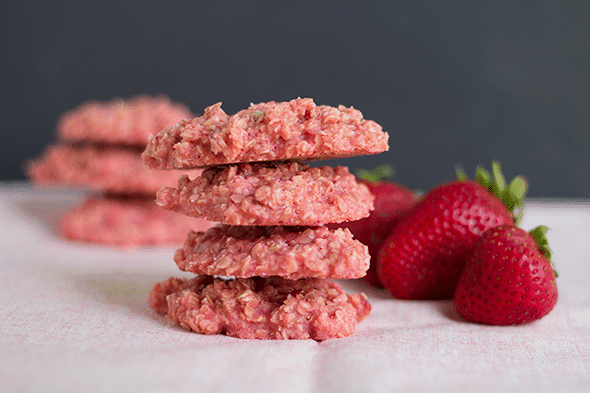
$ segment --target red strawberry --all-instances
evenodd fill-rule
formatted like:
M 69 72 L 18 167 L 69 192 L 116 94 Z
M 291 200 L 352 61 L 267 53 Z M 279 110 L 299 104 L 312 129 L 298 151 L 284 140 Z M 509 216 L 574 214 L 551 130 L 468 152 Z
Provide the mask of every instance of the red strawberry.
M 388 234 L 395 226 L 402 216 L 416 201 L 416 196 L 412 191 L 401 185 L 391 182 L 383 181 L 378 183 L 368 182 L 364 182 L 375 196 L 375 208 L 369 217 L 356 221 L 346 222 L 338 226 L 348 228 L 356 239 L 368 246 L 369 252 L 371 259 L 370 266 L 364 279 L 370 284 L 378 287 L 382 286 L 377 277 L 376 260 L 380 246 Z
M 455 308 L 462 317 L 468 321 L 496 325 L 507 325 L 527 323 L 542 318 L 554 308 L 558 295 L 556 284 L 556 275 L 550 263 L 550 253 L 545 234 L 548 228 L 541 226 L 536 228 L 529 233 L 513 225 L 503 225 L 486 231 L 474 246 L 472 253 L 460 277 L 453 300 Z
M 459 180 L 439 185 L 428 192 L 402 219 L 384 241 L 377 258 L 377 271 L 380 282 L 395 298 L 410 299 L 449 299 L 453 297 L 457 282 L 471 248 L 485 230 L 506 223 L 515 223 L 514 209 L 522 213 L 522 199 L 526 191 L 526 181 L 521 177 L 517 177 L 507 186 L 501 173 L 499 164 L 494 161 L 492 175 L 482 168 L 478 168 L 476 175 L 478 182 L 467 180 L 462 171 L 458 171 Z
M 356 221 L 352 221 L 329 226 L 335 228 L 339 227 L 348 228 L 356 239 L 368 246 L 371 257 L 370 267 L 363 279 L 372 285 L 378 287 L 382 286 L 377 277 L 376 266 L 376 260 L 379 249 L 386 236 L 397 223 L 405 212 L 416 203 L 416 194 L 405 186 L 382 179 L 392 175 L 393 168 L 384 165 L 376 168 L 371 171 L 360 170 L 358 176 L 361 182 L 367 185 L 369 189 L 375 196 L 374 208 L 369 217 Z

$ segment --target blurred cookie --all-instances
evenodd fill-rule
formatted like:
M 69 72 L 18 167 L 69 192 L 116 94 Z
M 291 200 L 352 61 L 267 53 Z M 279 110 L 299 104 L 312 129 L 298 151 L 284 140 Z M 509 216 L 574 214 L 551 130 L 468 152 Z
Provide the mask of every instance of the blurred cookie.
M 316 279 L 288 280 L 277 277 L 224 280 L 210 276 L 197 276 L 191 279 L 171 278 L 164 282 L 156 284 L 150 293 L 149 304 L 158 313 L 188 329 L 203 334 L 226 334 L 230 336 L 247 339 L 309 339 L 322 340 L 349 336 L 354 333 L 357 323 L 361 321 L 370 313 L 371 307 L 366 296 L 362 294 L 346 294 L 336 281 Z
M 231 116 L 227 115 L 221 108 L 221 102 L 206 108 L 204 115 L 190 120 L 184 120 L 163 130 L 151 138 L 143 156 L 144 161 L 148 167 L 163 169 L 201 167 L 234 163 L 265 161 L 327 159 L 380 153 L 388 150 L 388 136 L 376 122 L 364 119 L 360 111 L 342 106 L 337 108 L 324 105 L 318 106 L 309 98 L 300 98 L 285 102 L 272 102 L 256 104 Z
M 344 279 L 360 278 L 365 275 L 369 265 L 370 256 L 367 247 L 353 238 L 349 230 L 345 229 L 331 230 L 325 227 L 304 228 L 298 227 L 274 227 L 266 226 L 260 227 L 219 225 L 204 232 L 190 232 L 182 248 L 176 251 L 174 259 L 180 270 L 206 275 L 232 276 L 240 278 L 278 276 L 293 280 L 304 278 L 321 278 Z
M 133 149 L 103 145 L 99 146 L 90 145 L 82 146 L 77 146 L 61 144 L 48 145 L 40 157 L 27 163 L 25 170 L 26 174 L 34 183 L 41 184 L 75 186 L 97 191 L 126 194 L 149 194 L 154 195 L 163 186 L 176 184 L 181 172 L 177 171 L 159 171 L 145 168 L 138 151 Z M 193 177 L 199 174 L 201 170 L 194 170 L 183 174 L 189 173 Z
M 160 209 L 153 201 L 153 197 L 118 197 L 108 196 L 91 198 L 63 216 L 61 222 L 60 233 L 63 237 L 78 241 L 108 245 L 129 246 L 172 244 L 181 244 L 190 230 L 205 231 L 211 227 L 213 223 L 181 215 Z
M 211 167 L 204 170 L 201 176 L 191 181 L 186 177 L 181 177 L 176 188 L 166 187 L 157 193 L 157 202 L 161 207 L 195 217 L 233 225 L 305 225 L 310 226 L 361 219 L 368 216 L 373 208 L 374 197 L 365 185 L 358 182 L 346 167 L 311 167 L 305 164 L 294 162 L 239 164 L 220 167 Z
M 172 102 L 165 96 L 152 97 L 145 95 L 140 95 L 127 100 L 119 98 L 107 102 L 89 101 L 62 115 L 57 125 L 57 135 L 60 140 L 74 142 L 83 141 L 110 144 L 121 144 L 145 147 L 150 136 L 159 132 L 165 128 L 174 125 L 184 119 L 191 119 L 193 115 L 188 108 L 181 104 Z

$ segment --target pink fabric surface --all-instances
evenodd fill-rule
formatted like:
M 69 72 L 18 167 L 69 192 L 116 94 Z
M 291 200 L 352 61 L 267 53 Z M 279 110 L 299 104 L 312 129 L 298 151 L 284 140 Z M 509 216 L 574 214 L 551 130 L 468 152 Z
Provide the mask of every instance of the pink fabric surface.
M 148 307 L 147 296 L 154 283 L 172 276 L 191 276 L 178 270 L 172 258 L 176 247 L 121 249 L 72 243 L 56 237 L 57 217 L 84 197 L 77 192 L 31 188 L 24 184 L 3 183 L 0 187 L 0 369 L 0 390 L 12 392 L 391 392 L 589 392 L 590 385 L 590 201 L 528 201 L 522 227 L 528 230 L 543 223 L 550 228 L 548 235 L 558 272 L 559 300 L 554 310 L 542 320 L 526 325 L 511 327 L 483 326 L 460 321 L 450 301 L 404 301 L 392 299 L 384 291 L 372 288 L 362 281 L 339 281 L 347 293 L 365 291 L 373 307 L 371 315 L 358 325 L 355 334 L 349 338 L 329 340 L 270 341 L 242 340 L 224 336 L 203 336 L 183 330 L 159 316 Z

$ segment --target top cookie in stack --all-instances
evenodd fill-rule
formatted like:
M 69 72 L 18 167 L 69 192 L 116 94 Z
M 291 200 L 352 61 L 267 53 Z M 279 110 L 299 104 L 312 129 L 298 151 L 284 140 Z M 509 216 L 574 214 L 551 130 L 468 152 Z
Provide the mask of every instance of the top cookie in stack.
M 177 250 L 174 259 L 180 269 L 198 274 L 194 279 L 171 279 L 155 286 L 150 295 L 150 304 L 156 311 L 186 328 L 205 334 L 224 333 L 237 337 L 262 339 L 303 338 L 323 339 L 348 336 L 354 332 L 356 323 L 367 316 L 371 308 L 364 294 L 347 295 L 333 279 L 360 278 L 367 272 L 369 257 L 367 247 L 355 240 L 347 229 L 328 229 L 324 224 L 357 220 L 368 216 L 373 208 L 374 197 L 365 185 L 358 183 L 345 167 L 311 167 L 302 161 L 381 153 L 388 149 L 388 136 L 377 123 L 363 119 L 362 114 L 353 108 L 318 106 L 308 98 L 279 103 L 271 102 L 254 105 L 231 116 L 226 115 L 218 104 L 206 108 L 204 116 L 180 122 L 152 137 L 142 157 L 149 168 L 206 168 L 200 177 L 192 180 L 182 175 L 176 188 L 164 187 L 157 193 L 157 202 L 161 207 L 195 217 L 222 223 L 206 232 L 190 232 L 183 248 Z M 216 276 L 233 276 L 230 281 Z
M 106 102 L 89 101 L 62 115 L 57 125 L 57 142 L 47 146 L 40 157 L 27 163 L 26 174 L 36 184 L 80 187 L 98 194 L 63 217 L 60 230 L 64 237 L 76 240 L 126 246 L 179 242 L 188 228 L 209 228 L 209 223 L 191 221 L 180 215 L 174 215 L 157 208 L 153 201 L 156 191 L 164 184 L 175 184 L 178 173 L 151 170 L 144 167 L 140 155 L 144 149 L 150 136 L 164 128 L 193 115 L 185 106 L 171 101 L 165 96 L 153 97 L 142 95 L 128 100 L 118 99 Z M 201 171 L 191 171 L 195 176 Z
M 324 105 L 316 106 L 311 98 L 302 98 L 280 103 L 271 102 L 254 105 L 229 117 L 221 108 L 221 102 L 206 108 L 203 116 L 190 120 L 184 120 L 162 131 L 151 139 L 143 155 L 145 166 L 155 169 L 181 169 L 250 162 L 296 160 L 322 160 L 380 153 L 388 150 L 388 136 L 376 122 L 364 119 L 360 111 L 342 106 L 336 108 Z

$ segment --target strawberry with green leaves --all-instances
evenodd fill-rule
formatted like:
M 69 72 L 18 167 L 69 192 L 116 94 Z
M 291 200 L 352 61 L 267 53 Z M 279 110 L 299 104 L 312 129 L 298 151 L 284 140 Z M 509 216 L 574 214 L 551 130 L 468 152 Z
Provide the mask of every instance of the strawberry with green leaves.
M 549 313 L 555 306 L 558 295 L 556 283 L 556 274 L 551 264 L 551 255 L 546 236 L 547 227 L 539 226 L 528 233 L 513 225 L 503 225 L 486 231 L 474 246 L 470 257 L 458 282 L 453 301 L 456 310 L 466 321 L 496 325 L 510 325 L 527 323 L 541 318 Z
M 522 201 L 527 189 L 527 182 L 519 175 L 507 185 L 498 162 L 493 162 L 491 173 L 480 167 L 476 170 L 476 181 L 467 179 L 462 169 L 457 171 L 458 180 L 442 184 L 428 191 L 420 201 L 413 207 L 395 227 L 383 242 L 377 258 L 377 271 L 380 283 L 396 298 L 421 300 L 426 299 L 452 299 L 457 282 L 473 245 L 485 230 L 499 225 L 516 223 L 522 213 Z

